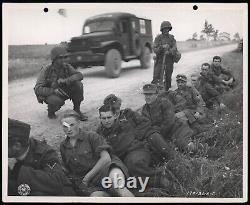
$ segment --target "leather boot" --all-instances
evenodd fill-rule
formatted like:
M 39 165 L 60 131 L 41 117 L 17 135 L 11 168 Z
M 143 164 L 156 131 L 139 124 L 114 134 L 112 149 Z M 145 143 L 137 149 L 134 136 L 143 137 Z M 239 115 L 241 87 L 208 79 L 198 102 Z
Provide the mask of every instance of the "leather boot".
M 55 114 L 56 110 L 57 111 L 55 107 L 52 105 L 48 104 L 48 118 L 51 119 L 56 119 L 57 117 Z
M 74 106 L 73 110 L 79 114 L 81 122 L 82 121 L 87 121 L 88 119 L 88 117 L 81 112 L 80 109 L 80 104 L 74 104 Z

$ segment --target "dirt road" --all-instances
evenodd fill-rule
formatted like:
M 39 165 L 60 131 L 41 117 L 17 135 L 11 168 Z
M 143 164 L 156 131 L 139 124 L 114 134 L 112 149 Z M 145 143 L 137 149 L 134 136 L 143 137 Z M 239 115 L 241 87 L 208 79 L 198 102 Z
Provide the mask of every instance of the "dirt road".
M 111 93 L 115 94 L 122 98 L 122 107 L 129 107 L 135 110 L 144 104 L 144 98 L 141 93 L 141 89 L 144 83 L 148 83 L 152 81 L 153 67 L 153 61 L 150 68 L 146 70 L 141 70 L 139 67 L 139 61 L 132 61 L 127 63 L 123 63 L 123 69 L 120 77 L 115 79 L 110 79 L 106 78 L 104 68 L 102 67 L 97 67 L 80 70 L 82 71 L 85 77 L 83 81 L 84 84 L 85 100 L 80 109 L 89 116 L 89 121 L 82 124 L 88 128 L 95 128 L 97 125 L 98 111 L 98 107 L 102 105 L 104 97 Z M 31 124 L 32 128 L 31 132 L 31 136 L 40 139 L 45 138 L 48 142 L 50 144 L 58 148 L 59 142 L 62 141 L 62 131 L 57 120 L 51 120 L 47 118 L 47 108 L 46 104 L 39 104 L 36 99 L 33 90 L 36 80 L 36 78 L 29 78 L 27 79 L 22 79 L 11 82 L 8 86 L 8 116 L 15 119 L 22 120 Z M 233 50 L 237 48 L 236 44 L 184 53 L 182 54 L 182 58 L 179 63 L 174 65 L 173 81 L 173 88 L 176 88 L 175 77 L 178 73 L 184 73 L 188 76 L 194 72 L 199 71 L 199 67 L 202 63 L 211 61 L 214 55 L 221 55 L 226 52 Z M 66 101 L 66 103 L 61 110 L 57 112 L 58 115 L 67 109 L 71 109 L 73 105 L 70 101 Z

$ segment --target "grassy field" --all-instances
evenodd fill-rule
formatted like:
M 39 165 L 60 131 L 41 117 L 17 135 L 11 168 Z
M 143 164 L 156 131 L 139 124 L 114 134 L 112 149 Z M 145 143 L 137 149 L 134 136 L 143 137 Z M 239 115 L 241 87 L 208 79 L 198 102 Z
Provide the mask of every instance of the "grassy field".
M 198 135 L 196 139 L 209 147 L 206 152 L 200 153 L 195 156 L 190 156 L 186 154 L 180 154 L 173 160 L 166 163 L 166 173 L 172 181 L 172 185 L 170 190 L 159 189 L 157 188 L 148 189 L 147 192 L 141 194 L 140 196 L 152 196 L 157 197 L 161 196 L 203 198 L 243 198 L 243 121 L 242 117 L 243 113 L 243 68 L 242 64 L 243 60 L 241 52 L 236 51 L 227 53 L 223 57 L 223 64 L 231 70 L 238 83 L 234 89 L 222 95 L 222 98 L 227 107 L 223 112 L 214 111 L 208 111 L 211 127 L 209 130 Z
M 56 45 L 10 45 L 8 49 L 9 49 L 8 54 L 8 79 L 9 81 L 21 78 L 31 77 L 32 76 L 36 76 L 39 71 L 43 65 L 46 65 L 50 63 L 50 50 Z M 224 44 L 228 44 L 228 42 L 224 42 L 216 41 L 218 42 L 195 41 L 183 41 L 181 42 L 177 42 L 178 49 L 182 52 L 185 52 L 193 50 L 203 49 L 205 48 L 219 46 Z

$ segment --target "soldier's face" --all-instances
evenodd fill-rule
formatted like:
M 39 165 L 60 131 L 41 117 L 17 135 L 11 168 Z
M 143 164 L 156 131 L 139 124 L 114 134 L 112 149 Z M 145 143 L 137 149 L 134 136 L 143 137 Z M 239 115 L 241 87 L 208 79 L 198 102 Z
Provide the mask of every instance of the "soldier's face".
M 76 137 L 79 134 L 80 130 L 80 121 L 76 119 L 73 117 L 66 117 L 68 118 L 63 118 L 61 121 L 64 133 L 69 137 L 72 138 Z
M 8 146 L 8 158 L 16 158 L 20 156 L 23 151 L 24 148 L 22 147 L 21 143 L 17 142 L 13 143 L 9 143 Z
M 187 84 L 187 82 L 180 80 L 178 80 L 177 83 L 177 87 L 180 89 L 184 88 Z
M 221 60 L 219 59 L 214 59 L 213 64 L 217 67 L 221 65 Z
M 163 28 L 162 30 L 162 34 L 168 34 L 170 29 L 168 28 Z
M 201 71 L 201 72 L 203 75 L 207 75 L 209 71 L 209 66 L 202 66 Z
M 191 76 L 191 84 L 194 86 L 196 86 L 198 82 L 198 77 L 196 76 Z
M 146 103 L 148 104 L 152 104 L 156 99 L 157 98 L 157 94 L 155 93 L 146 93 L 148 94 L 144 94 Z
M 109 128 L 113 126 L 114 123 L 116 118 L 115 114 L 111 111 L 106 111 L 108 112 L 101 112 L 100 115 L 100 119 L 101 123 L 105 128 Z

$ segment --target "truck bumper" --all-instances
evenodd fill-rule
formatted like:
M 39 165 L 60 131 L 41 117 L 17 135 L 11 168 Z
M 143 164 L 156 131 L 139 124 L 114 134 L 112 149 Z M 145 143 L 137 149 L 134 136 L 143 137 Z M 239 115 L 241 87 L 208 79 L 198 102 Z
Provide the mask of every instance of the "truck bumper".
M 94 53 L 90 51 L 83 51 L 79 52 L 76 52 L 67 54 L 68 59 L 66 60 L 71 64 L 84 64 L 93 65 L 99 62 L 103 62 L 104 60 L 104 53 Z

